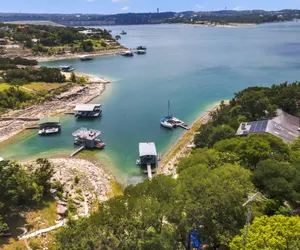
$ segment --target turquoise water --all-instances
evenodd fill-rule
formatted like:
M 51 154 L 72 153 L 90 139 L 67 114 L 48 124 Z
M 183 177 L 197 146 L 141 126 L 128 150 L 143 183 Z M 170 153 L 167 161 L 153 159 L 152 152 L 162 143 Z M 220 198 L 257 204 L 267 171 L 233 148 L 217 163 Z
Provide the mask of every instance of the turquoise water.
M 281 24 L 262 25 L 255 28 L 221 28 L 195 27 L 180 25 L 166 25 L 111 27 L 115 35 L 123 29 L 128 32 L 128 36 L 123 36 L 122 43 L 130 48 L 145 44 L 148 48 L 147 55 L 134 56 L 133 58 L 124 58 L 120 56 L 113 56 L 96 59 L 92 61 L 67 60 L 47 63 L 48 66 L 70 64 L 74 66 L 78 72 L 98 75 L 112 80 L 103 96 L 93 101 L 103 103 L 103 114 L 100 119 L 92 120 L 77 120 L 70 116 L 63 116 L 62 121 L 62 133 L 51 137 L 39 137 L 34 131 L 22 133 L 11 140 L 0 145 L 0 155 L 5 158 L 16 159 L 62 155 L 70 153 L 74 149 L 71 133 L 82 126 L 102 130 L 103 134 L 102 138 L 107 145 L 105 151 L 93 151 L 92 155 L 112 168 L 119 181 L 125 183 L 132 183 L 142 178 L 138 169 L 135 164 L 135 160 L 138 154 L 138 143 L 144 141 L 155 141 L 159 152 L 165 152 L 183 132 L 181 129 L 170 131 L 160 127 L 159 119 L 167 113 L 167 101 L 171 100 L 173 114 L 190 124 L 211 104 L 221 100 L 231 98 L 235 92 L 249 86 L 259 85 L 268 86 L 286 81 L 295 81 L 299 79 L 300 23 L 285 23 Z

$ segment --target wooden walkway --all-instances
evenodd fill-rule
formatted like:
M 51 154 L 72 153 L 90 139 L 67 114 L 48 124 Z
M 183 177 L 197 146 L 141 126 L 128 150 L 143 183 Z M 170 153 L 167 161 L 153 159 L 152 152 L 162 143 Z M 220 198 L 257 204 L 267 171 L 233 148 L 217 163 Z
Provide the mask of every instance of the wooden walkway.
M 149 179 L 152 179 L 152 173 L 151 164 L 147 164 L 147 168 L 148 176 Z
M 81 151 L 85 149 L 85 146 L 81 146 L 77 148 L 70 156 L 70 158 L 74 156 L 80 152 Z
M 178 126 L 186 130 L 190 130 L 191 129 L 183 124 L 179 124 Z

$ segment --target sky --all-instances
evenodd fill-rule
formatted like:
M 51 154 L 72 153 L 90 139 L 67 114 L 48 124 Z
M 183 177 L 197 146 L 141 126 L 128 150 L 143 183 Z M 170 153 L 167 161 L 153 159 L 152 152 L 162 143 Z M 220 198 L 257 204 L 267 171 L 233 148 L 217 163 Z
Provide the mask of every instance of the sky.
M 300 9 L 300 0 L 0 0 L 0 12 L 29 13 L 84 13 L 107 14 L 134 12 L 155 12 L 158 7 L 161 12 L 168 11 L 173 11 L 177 12 L 189 10 L 198 11 L 204 11 L 221 10 L 226 8 L 235 10 L 256 9 L 272 10 L 287 9 Z

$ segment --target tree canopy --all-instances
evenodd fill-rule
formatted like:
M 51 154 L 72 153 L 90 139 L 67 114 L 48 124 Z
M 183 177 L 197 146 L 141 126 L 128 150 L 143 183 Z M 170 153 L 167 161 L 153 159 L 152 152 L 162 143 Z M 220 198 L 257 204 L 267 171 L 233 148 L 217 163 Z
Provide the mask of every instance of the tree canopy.
M 263 216 L 255 219 L 249 228 L 246 240 L 246 245 L 243 245 L 244 231 L 245 229 L 241 231 L 240 235 L 236 236 L 230 244 L 230 249 L 235 250 L 239 250 L 243 249 L 248 250 L 270 250 L 268 249 L 277 250 L 289 250 L 300 249 L 300 217 L 296 216 L 292 217 L 286 217 L 282 215 L 276 215 L 271 217 Z

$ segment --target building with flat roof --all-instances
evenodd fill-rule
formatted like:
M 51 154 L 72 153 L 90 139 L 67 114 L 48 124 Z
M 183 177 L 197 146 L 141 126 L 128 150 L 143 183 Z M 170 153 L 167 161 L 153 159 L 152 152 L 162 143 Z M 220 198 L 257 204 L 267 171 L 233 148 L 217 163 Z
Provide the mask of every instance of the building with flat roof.
M 157 154 L 156 147 L 154 142 L 142 142 L 144 143 L 139 143 L 139 153 L 140 163 L 141 165 L 145 165 L 149 164 L 153 165 L 154 168 L 155 166 L 156 168 L 158 159 Z
M 241 123 L 236 133 L 237 136 L 245 136 L 249 134 L 262 133 L 267 133 L 280 138 L 285 142 L 291 142 L 297 139 L 300 134 L 299 128 L 300 126 L 300 118 L 291 115 L 281 110 L 277 110 L 277 116 L 272 119 L 268 120 L 255 121 L 249 122 L 245 122 Z
M 103 106 L 100 104 L 80 104 L 76 105 L 76 106 L 74 110 L 75 112 L 75 117 L 98 117 L 102 112 L 101 107 Z

